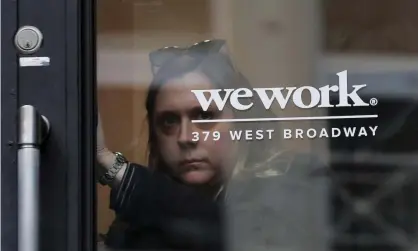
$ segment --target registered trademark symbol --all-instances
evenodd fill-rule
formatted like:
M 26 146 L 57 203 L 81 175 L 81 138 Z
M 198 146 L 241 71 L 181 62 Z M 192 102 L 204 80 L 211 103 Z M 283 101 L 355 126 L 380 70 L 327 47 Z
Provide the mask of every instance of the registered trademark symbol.
M 376 106 L 378 104 L 378 100 L 375 98 L 371 98 L 369 102 L 371 104 L 369 105 Z

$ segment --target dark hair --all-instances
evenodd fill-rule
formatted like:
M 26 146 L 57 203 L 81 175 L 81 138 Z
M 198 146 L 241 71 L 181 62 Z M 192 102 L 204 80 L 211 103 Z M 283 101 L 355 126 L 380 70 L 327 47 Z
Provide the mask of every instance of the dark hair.
M 234 67 L 228 55 L 221 53 L 213 53 L 202 57 L 198 57 L 186 54 L 175 57 L 166 62 L 154 75 L 153 80 L 150 85 L 146 101 L 147 118 L 148 122 L 149 138 L 148 142 L 149 148 L 149 155 L 151 159 L 156 156 L 155 135 L 155 126 L 153 123 L 153 119 L 156 99 L 160 89 L 163 86 L 171 79 L 181 76 L 190 72 L 197 71 L 205 75 L 211 82 L 215 88 L 225 89 L 226 88 L 236 89 L 241 88 L 252 88 L 248 80 L 238 71 Z M 255 103 L 252 109 L 244 112 L 234 111 L 234 116 L 238 118 L 264 117 L 274 117 L 272 113 L 263 109 L 257 110 L 256 107 L 262 107 L 261 100 L 251 100 Z M 251 147 L 258 150 L 248 152 L 254 156 L 253 160 L 266 159 L 259 154 L 266 151 L 267 144 L 271 143 L 267 140 L 251 141 Z M 239 128 L 244 129 L 248 129 L 255 128 L 255 123 L 239 123 Z M 265 127 L 268 123 L 264 123 L 260 126 L 258 123 L 257 128 Z

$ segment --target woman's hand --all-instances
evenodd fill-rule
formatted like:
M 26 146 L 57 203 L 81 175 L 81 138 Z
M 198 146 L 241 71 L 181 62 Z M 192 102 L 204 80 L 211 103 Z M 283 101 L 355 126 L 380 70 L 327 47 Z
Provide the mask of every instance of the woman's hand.
M 99 160 L 104 156 L 110 152 L 107 148 L 105 142 L 104 134 L 102 126 L 101 118 L 100 113 L 98 117 L 97 134 L 97 146 L 96 148 L 97 156 L 99 159 Z
M 106 147 L 103 129 L 102 126 L 100 114 L 99 114 L 98 118 L 97 135 L 97 142 L 96 149 L 97 159 L 102 168 L 99 168 L 98 173 L 100 174 L 105 172 L 106 170 L 111 168 L 115 160 L 115 156 L 113 152 L 112 152 Z
M 98 118 L 97 135 L 97 141 L 96 148 L 97 160 L 99 164 L 98 168 L 96 171 L 97 177 L 98 179 L 108 171 L 114 164 L 116 160 L 116 155 L 106 147 L 105 139 L 103 130 L 102 125 L 100 114 L 99 114 Z M 124 172 L 126 168 L 126 164 L 117 174 L 115 178 L 114 184 L 107 184 L 110 186 L 116 186 L 121 179 L 122 179 Z

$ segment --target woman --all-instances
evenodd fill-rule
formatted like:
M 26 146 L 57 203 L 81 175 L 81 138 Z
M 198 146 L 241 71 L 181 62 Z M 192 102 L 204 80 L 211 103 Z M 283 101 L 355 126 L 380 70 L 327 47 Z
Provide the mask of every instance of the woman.
M 324 184 L 309 174 L 321 166 L 313 158 L 284 152 L 274 140 L 231 140 L 230 131 L 258 129 L 273 129 L 278 124 L 266 123 L 261 124 L 221 122 L 193 123 L 192 120 L 206 120 L 217 119 L 228 121 L 235 118 L 272 117 L 265 109 L 255 110 L 262 107 L 260 100 L 252 99 L 254 108 L 244 112 L 238 112 L 227 105 L 221 112 L 214 104 L 204 112 L 191 90 L 251 88 L 244 77 L 235 70 L 226 52 L 224 40 L 203 41 L 188 48 L 165 48 L 150 54 L 154 78 L 149 90 L 146 105 L 149 128 L 150 167 L 146 168 L 132 163 L 128 163 L 118 154 L 118 159 L 105 148 L 99 125 L 99 161 L 103 166 L 112 167 L 106 183 L 113 186 L 111 197 L 111 207 L 125 224 L 123 241 L 114 247 L 131 249 L 226 250 L 262 250 L 273 247 L 290 247 L 294 250 L 307 250 L 301 243 L 314 233 L 305 233 L 306 229 L 295 212 L 305 210 L 306 199 L 316 193 L 323 193 Z M 109 233 L 110 237 L 118 234 L 116 230 Z M 296 239 L 292 237 L 303 234 Z M 198 134 L 200 139 L 195 140 Z

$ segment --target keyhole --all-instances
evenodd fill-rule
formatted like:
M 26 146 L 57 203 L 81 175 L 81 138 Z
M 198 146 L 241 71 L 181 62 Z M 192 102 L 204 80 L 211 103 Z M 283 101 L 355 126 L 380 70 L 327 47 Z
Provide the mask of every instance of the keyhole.
M 31 46 L 30 42 L 28 41 L 26 41 L 25 46 L 25 48 L 29 49 Z

